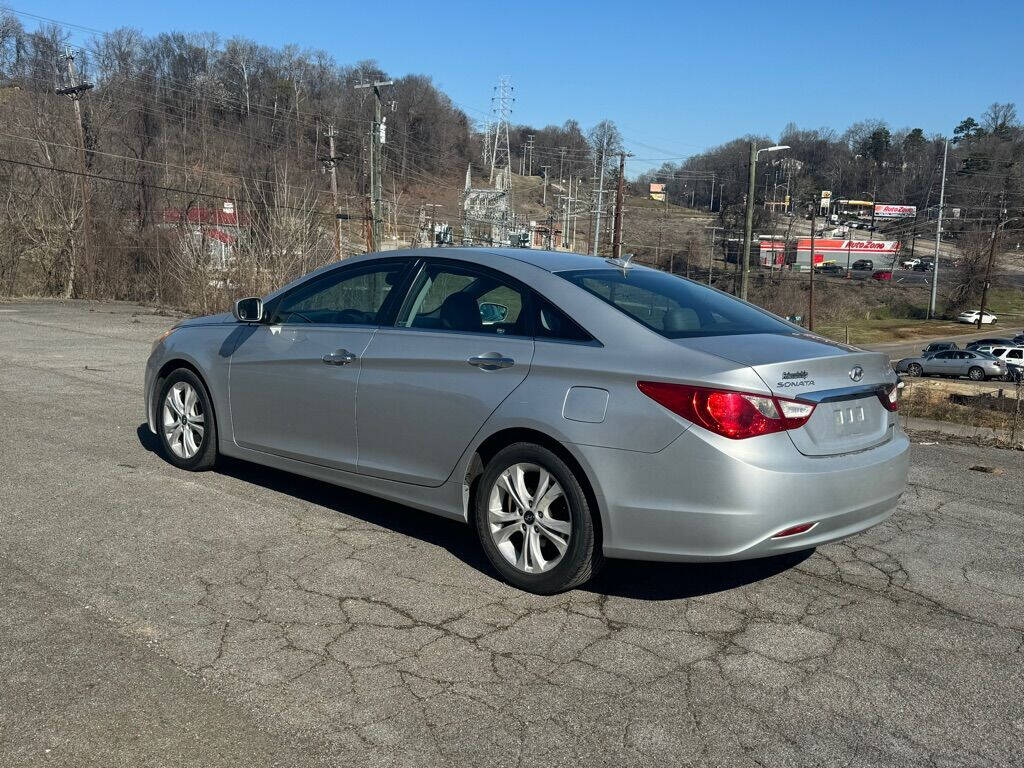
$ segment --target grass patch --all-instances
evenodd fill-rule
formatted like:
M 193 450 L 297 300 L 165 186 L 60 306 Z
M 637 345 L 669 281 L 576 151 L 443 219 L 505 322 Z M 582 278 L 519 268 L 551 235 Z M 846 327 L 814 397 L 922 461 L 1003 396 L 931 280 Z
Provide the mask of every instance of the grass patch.
M 939 320 L 918 320 L 888 317 L 888 318 L 856 319 L 849 322 L 849 343 L 854 344 L 874 344 L 892 341 L 959 335 L 972 332 L 970 327 L 957 323 Z M 846 341 L 847 324 L 827 323 L 816 327 L 815 331 L 829 338 L 839 341 Z
M 922 418 L 975 427 L 984 427 L 998 429 L 1010 429 L 1015 416 L 1013 406 L 1015 402 L 1012 396 L 1001 401 L 987 393 L 980 396 L 970 397 L 956 394 L 944 389 L 930 387 L 922 382 L 908 382 L 908 386 L 904 389 L 900 403 L 900 412 L 906 416 Z
M 996 288 L 990 292 L 987 309 L 999 316 L 999 324 L 1024 325 L 1024 290 L 1011 288 Z

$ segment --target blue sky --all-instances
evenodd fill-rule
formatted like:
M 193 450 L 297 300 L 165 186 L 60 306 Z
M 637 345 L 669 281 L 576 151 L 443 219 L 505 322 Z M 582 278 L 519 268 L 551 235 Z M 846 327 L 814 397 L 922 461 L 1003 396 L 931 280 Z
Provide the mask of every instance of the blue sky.
M 617 122 L 635 156 L 633 171 L 750 133 L 777 135 L 790 120 L 805 128 L 827 126 L 842 130 L 857 119 L 885 118 L 893 128 L 922 127 L 926 133 L 949 132 L 965 115 L 979 116 L 992 101 L 1016 101 L 1024 114 L 1024 64 L 1018 50 L 1024 35 L 1024 8 L 1018 0 L 998 3 L 934 1 L 777 3 L 755 2 L 534 2 L 389 2 L 226 0 L 190 4 L 160 0 L 109 2 L 90 0 L 6 0 L 10 8 L 100 30 L 130 25 L 150 35 L 169 30 L 215 32 L 225 38 L 239 35 L 272 45 L 291 43 L 327 50 L 340 64 L 373 58 L 390 74 L 426 73 L 475 119 L 484 119 L 496 78 L 507 74 L 517 89 L 513 120 L 541 126 L 574 117 L 586 128 L 606 117 Z M 79 42 L 87 33 L 74 31 Z

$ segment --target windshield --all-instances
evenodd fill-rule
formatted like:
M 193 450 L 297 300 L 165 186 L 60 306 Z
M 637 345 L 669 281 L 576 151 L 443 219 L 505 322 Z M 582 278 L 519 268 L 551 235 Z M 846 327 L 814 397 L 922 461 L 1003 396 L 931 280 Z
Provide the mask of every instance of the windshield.
M 671 339 L 723 335 L 758 334 L 793 334 L 801 331 L 768 313 L 708 287 L 656 270 L 635 268 L 624 272 L 618 269 L 599 269 L 562 272 L 558 275 L 580 287 L 656 332 Z

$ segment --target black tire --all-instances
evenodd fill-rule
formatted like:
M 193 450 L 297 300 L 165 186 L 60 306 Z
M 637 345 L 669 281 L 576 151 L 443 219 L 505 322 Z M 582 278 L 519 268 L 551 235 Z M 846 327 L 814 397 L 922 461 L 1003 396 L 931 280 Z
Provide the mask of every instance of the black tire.
M 216 421 L 209 394 L 203 382 L 191 369 L 179 368 L 170 373 L 160 384 L 155 405 L 155 418 L 157 429 L 157 435 L 164 456 L 170 463 L 179 468 L 191 471 L 205 471 L 214 468 L 217 458 L 217 434 Z M 165 417 L 165 408 L 168 394 L 175 385 L 180 383 L 187 384 L 195 391 L 198 403 L 198 413 L 202 415 L 203 434 L 198 445 L 198 451 L 192 456 L 179 455 L 172 446 L 164 429 Z
M 984 381 L 986 377 L 984 372 L 982 368 L 974 366 L 969 369 L 968 373 L 968 377 L 972 380 L 977 381 Z
M 915 363 L 908 366 L 907 371 L 909 375 L 915 377 L 919 377 L 923 376 L 923 369 L 921 365 Z
M 531 443 L 517 443 L 504 448 L 488 462 L 477 484 L 474 503 L 474 523 L 479 541 L 490 563 L 506 582 L 523 590 L 538 594 L 554 594 L 575 588 L 591 579 L 603 565 L 604 559 L 597 542 L 596 530 L 593 516 L 597 510 L 592 510 L 579 480 L 567 464 L 550 449 Z M 567 547 L 560 560 L 550 570 L 538 573 L 527 573 L 508 561 L 492 539 L 488 517 L 488 502 L 491 491 L 501 474 L 507 469 L 521 463 L 537 465 L 549 472 L 562 488 L 571 526 Z

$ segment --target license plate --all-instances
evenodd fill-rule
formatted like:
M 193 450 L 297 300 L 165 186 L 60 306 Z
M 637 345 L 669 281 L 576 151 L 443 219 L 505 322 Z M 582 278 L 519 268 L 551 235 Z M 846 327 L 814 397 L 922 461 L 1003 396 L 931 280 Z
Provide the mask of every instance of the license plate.
M 833 410 L 834 427 L 837 435 L 855 435 L 868 433 L 869 425 L 863 405 L 847 405 Z

